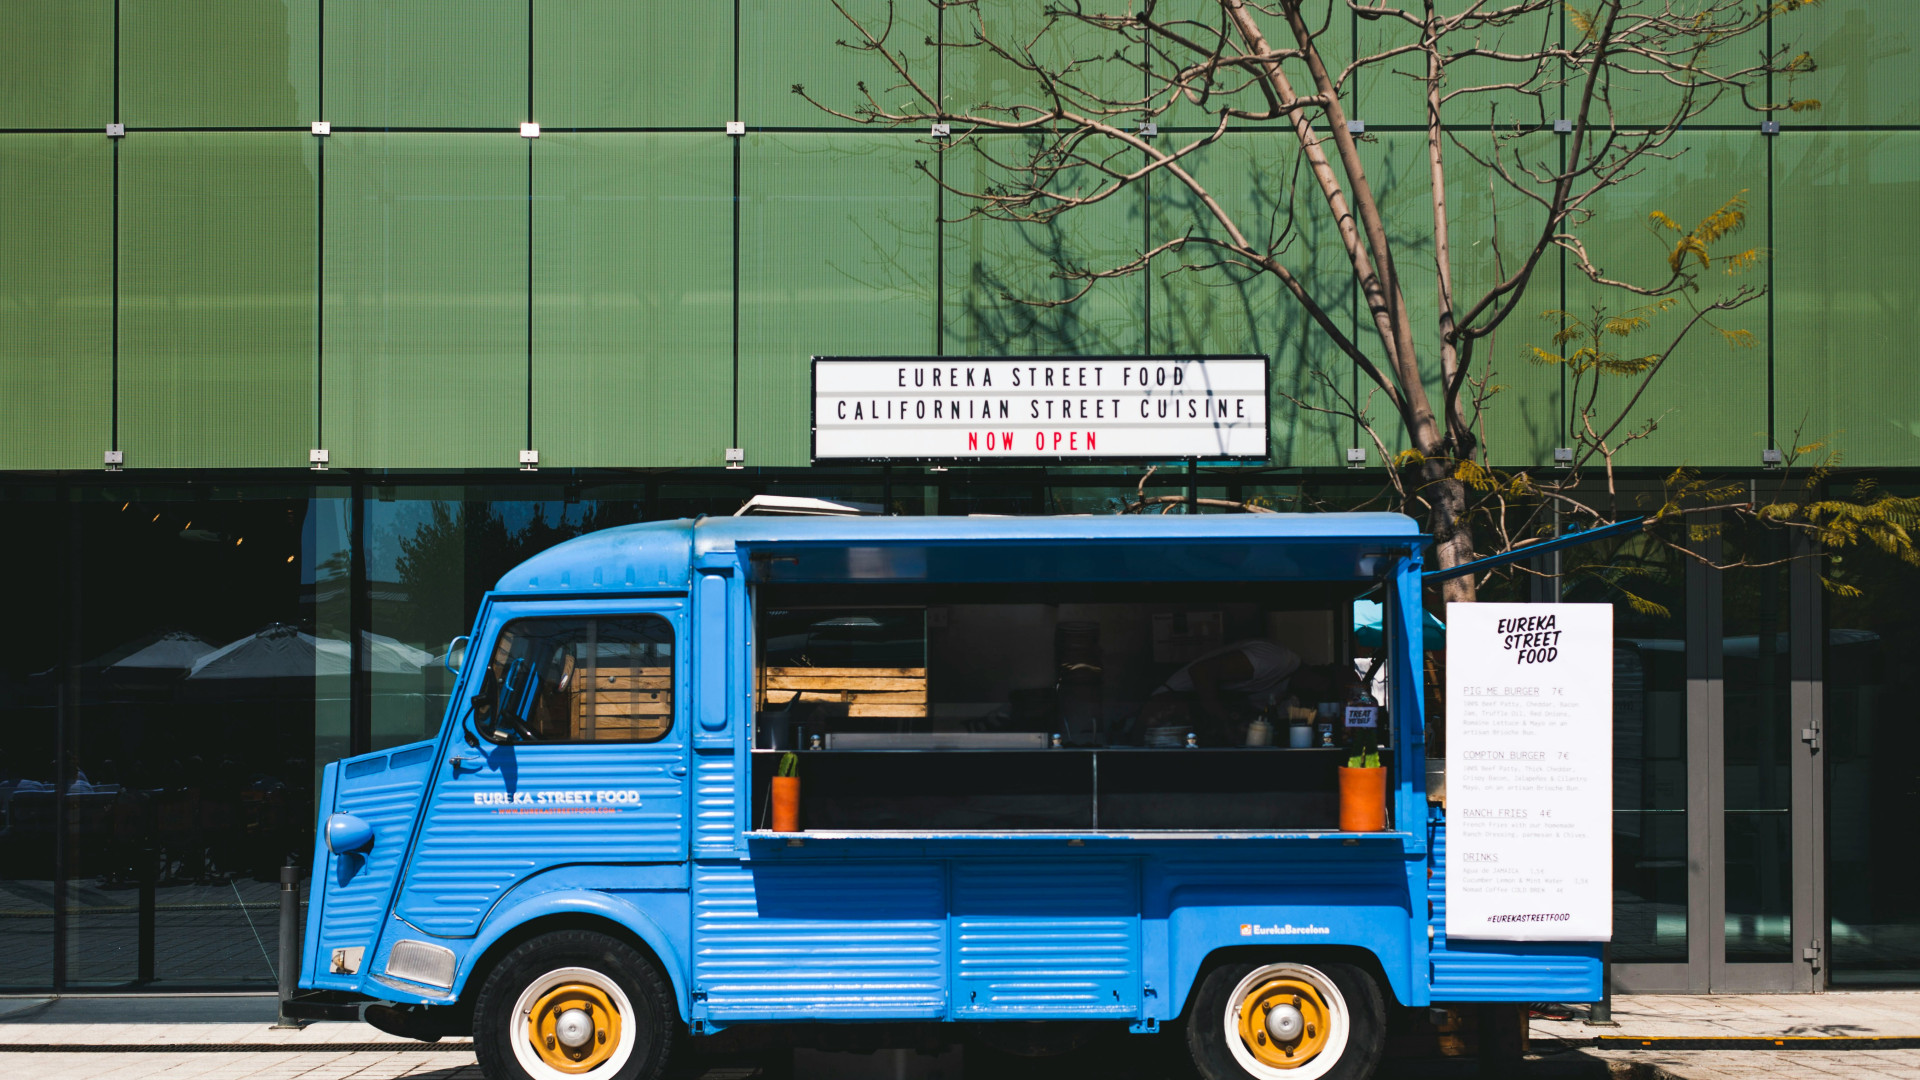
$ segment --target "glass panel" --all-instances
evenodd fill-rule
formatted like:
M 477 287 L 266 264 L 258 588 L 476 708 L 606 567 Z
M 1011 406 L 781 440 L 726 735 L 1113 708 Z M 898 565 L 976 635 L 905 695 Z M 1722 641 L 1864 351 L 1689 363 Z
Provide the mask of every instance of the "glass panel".
M 1920 616 L 1913 603 L 1920 590 L 1920 571 L 1865 544 L 1829 558 L 1833 579 L 1860 590 L 1858 597 L 1828 593 L 1823 753 L 1827 770 L 1827 901 L 1830 923 L 1830 981 L 1836 987 L 1920 986 L 1920 864 L 1910 857 L 1912 823 L 1920 819 L 1920 786 L 1915 763 L 1920 760 Z
M 319 118 L 317 71 L 318 0 L 125 0 L 119 5 L 123 118 L 132 128 L 163 127 L 297 126 Z
M 77 555 L 80 631 L 79 705 L 68 756 L 69 980 L 76 985 L 273 986 L 280 867 L 289 857 L 303 863 L 312 847 L 315 679 L 346 671 L 347 653 L 314 635 L 314 568 L 302 560 L 319 502 L 297 488 L 197 491 L 151 488 L 89 491 L 80 502 L 82 542 Z
M 966 216 L 966 202 L 950 195 L 944 202 L 948 223 L 942 228 L 945 349 L 961 355 L 1138 355 L 1145 349 L 1144 316 L 1150 282 L 1145 275 L 1097 282 L 1076 300 L 1085 283 L 1055 276 L 1062 268 L 1108 270 L 1127 263 L 1142 250 L 1146 235 L 1143 191 L 1123 192 L 1101 203 L 1076 209 L 1048 223 L 1017 223 Z M 945 164 L 947 182 L 965 190 L 982 191 L 1007 179 L 1005 171 L 988 163 L 984 154 L 965 147 L 950 154 Z M 989 152 L 1004 159 L 1021 160 L 1035 149 L 1020 136 L 995 136 Z M 1059 181 L 1069 188 L 1094 181 L 1090 176 Z
M 1343 392 L 1349 384 L 1347 360 L 1328 347 L 1324 333 L 1274 275 L 1214 264 L 1227 257 L 1215 249 L 1195 245 L 1161 257 L 1141 280 L 1152 285 L 1152 351 L 1157 354 L 1259 354 L 1272 357 L 1270 435 L 1273 465 L 1304 466 L 1342 462 L 1348 424 L 1329 415 L 1302 408 L 1294 399 L 1325 409 L 1336 405 L 1319 371 L 1333 377 Z M 1232 134 L 1189 157 L 1187 169 L 1231 218 L 1239 232 L 1261 248 L 1284 243 L 1290 230 L 1303 234 L 1280 258 L 1343 328 L 1348 324 L 1351 273 L 1325 214 L 1304 214 L 1290 218 L 1280 209 L 1285 193 L 1275 190 L 1275 177 L 1288 176 L 1289 144 L 1266 135 Z M 1182 236 L 1223 237 L 1231 234 L 1195 192 L 1169 175 L 1150 180 L 1154 245 Z M 1296 187 L 1295 198 L 1317 198 L 1317 188 Z
M 338 127 L 474 127 L 514 129 L 527 117 L 528 39 L 531 17 L 527 0 L 475 0 L 461 5 L 456 18 L 437 0 L 365 0 L 359 3 L 332 5 L 325 14 L 325 99 L 325 118 Z
M 151 134 L 130 141 L 122 150 L 120 441 L 134 467 L 289 467 L 303 463 L 314 442 L 316 140 L 306 134 Z
M 695 127 L 718 133 L 733 116 L 733 51 L 731 11 L 723 6 L 633 3 L 628 0 L 536 0 L 534 6 L 535 116 L 546 129 L 582 127 Z M 636 52 L 644 53 L 645 63 L 635 63 Z
M 1721 254 L 1767 247 L 1766 138 L 1755 132 L 1687 131 L 1670 144 L 1675 160 L 1643 158 L 1639 174 L 1588 202 L 1592 217 L 1578 227 L 1593 262 L 1610 278 L 1655 286 L 1667 280 L 1670 241 L 1648 229 L 1649 213 L 1660 210 L 1688 230 L 1738 195 L 1747 199 L 1745 227 L 1715 246 Z M 1652 436 L 1629 444 L 1615 459 L 1615 465 L 1749 466 L 1758 461 L 1767 431 L 1767 325 L 1764 299 L 1713 317 L 1715 325 L 1752 334 L 1751 347 L 1733 347 L 1709 325 L 1698 325 L 1629 410 L 1614 443 L 1627 431 L 1658 425 Z M 1652 315 L 1649 329 L 1618 341 L 1625 357 L 1663 349 L 1690 316 L 1689 303 L 1705 304 L 1744 288 L 1764 289 L 1764 270 L 1731 277 L 1718 270 L 1700 275 L 1701 293 L 1686 295 L 1672 311 Z M 1646 300 L 1594 284 L 1568 259 L 1568 309 L 1586 318 L 1597 305 L 1616 315 L 1644 307 Z M 1595 405 L 1597 424 L 1619 417 L 1639 382 L 1610 376 Z
M 544 466 L 713 465 L 719 456 L 714 440 L 730 430 L 732 395 L 731 225 L 733 145 L 710 135 L 544 135 L 535 145 L 535 285 L 534 432 Z
M 673 636 L 671 624 L 656 615 L 615 618 L 525 619 L 507 623 L 496 642 L 474 712 L 482 733 L 501 741 L 570 742 L 656 742 L 667 736 L 673 725 Z
M 366 514 L 372 738 L 375 749 L 432 737 L 439 729 L 456 678 L 443 665 L 449 641 L 470 631 L 482 597 L 508 570 L 538 552 L 582 533 L 641 520 L 641 500 L 631 487 L 483 487 L 378 485 L 362 507 Z
M 1775 47 L 1791 55 L 1810 50 L 1818 67 L 1814 72 L 1797 78 L 1776 93 L 1821 101 L 1820 110 L 1790 114 L 1781 119 L 1788 128 L 1818 125 L 1911 124 L 1920 119 L 1920 89 L 1909 76 L 1914 48 L 1920 41 L 1920 8 L 1909 4 L 1890 4 L 1867 0 L 1830 0 L 1822 6 L 1800 11 L 1774 23 Z
M 1266 95 L 1246 73 L 1237 71 L 1219 75 L 1205 104 L 1180 99 L 1158 120 L 1164 130 L 1169 124 L 1209 128 L 1218 123 L 1218 112 L 1223 106 L 1263 114 L 1268 107 Z M 1345 4 L 1321 2 L 1304 5 L 1307 25 L 1316 35 L 1315 44 L 1330 75 L 1338 80 L 1352 56 L 1352 17 Z M 1213 0 L 1163 0 L 1154 6 L 1161 23 L 1208 51 L 1219 46 L 1225 21 L 1221 6 Z M 1268 36 L 1269 44 L 1278 49 L 1294 49 L 1298 46 L 1276 9 L 1251 8 L 1247 11 Z M 1156 39 L 1155 76 L 1163 78 L 1173 63 L 1192 63 L 1205 59 L 1201 52 Z M 1284 73 L 1297 94 L 1313 93 L 1312 74 L 1303 60 L 1289 58 L 1282 63 Z M 1226 30 L 1225 51 L 1229 56 L 1244 53 L 1245 45 L 1236 33 Z M 1287 120 L 1258 122 L 1235 120 L 1233 124 L 1286 128 Z M 1353 84 L 1349 82 L 1341 94 L 1347 111 L 1352 112 Z M 1324 127 L 1324 114 L 1316 111 L 1310 114 L 1317 125 Z M 1158 102 L 1165 102 L 1166 90 L 1155 95 Z
M 107 3 L 78 3 L 73 0 L 19 0 L 6 6 L 7 32 L 0 35 L 0 128 L 73 128 L 104 132 L 105 125 L 114 119 L 114 6 Z
M 1851 465 L 1920 464 L 1920 403 L 1914 395 L 1903 342 L 1920 329 L 1920 283 L 1906 268 L 1920 239 L 1920 215 L 1912 210 L 1920 193 L 1920 133 L 1884 132 L 1796 132 L 1777 140 L 1777 198 L 1793 209 L 1776 220 L 1777 386 L 1790 389 L 1776 409 L 1781 444 L 1792 447 L 1830 438 Z
M 0 448 L 0 469 L 97 469 L 110 445 L 112 400 L 112 234 L 113 146 L 100 136 L 16 135 L 0 137 L 0 261 L 0 399 L 9 405 Z M 0 60 L 0 82 L 9 76 Z
M 1541 70 L 1534 62 L 1470 57 L 1449 62 L 1440 93 L 1454 96 L 1441 105 L 1444 121 L 1478 128 L 1547 125 L 1562 114 L 1559 63 L 1550 62 Z M 1371 124 L 1425 124 L 1427 116 L 1425 97 L 1426 54 L 1416 51 L 1373 64 L 1357 75 L 1346 100 L 1355 117 Z M 1559 45 L 1559 13 L 1551 7 L 1498 24 L 1456 32 L 1445 41 L 1449 52 L 1482 47 L 1513 55 L 1531 55 Z M 1357 20 L 1357 52 L 1372 55 L 1420 42 L 1421 28 L 1397 17 Z M 1442 15 L 1456 14 L 1470 6 L 1470 0 L 1443 0 L 1435 6 Z M 1501 86 L 1523 83 L 1523 88 L 1476 91 L 1472 88 Z
M 443 467 L 512 466 L 524 445 L 527 385 L 527 223 L 528 147 L 520 138 L 439 134 L 342 134 L 326 140 L 327 206 L 326 210 L 324 432 L 334 466 Z
M 1687 959 L 1688 924 L 1686 735 L 1685 596 L 1683 558 L 1643 537 L 1573 548 L 1564 555 L 1566 601 L 1614 603 L 1614 869 L 1615 921 L 1611 956 L 1617 963 L 1684 963 Z
M 1791 673 L 1788 662 L 1789 568 L 1785 565 L 1736 568 L 1723 574 L 1723 607 L 1726 872 L 1726 959 L 1729 963 L 1790 961 L 1792 915 L 1791 756 L 1798 744 L 1793 735 L 1790 699 Z M 1726 546 L 1728 562 L 1743 558 L 1756 564 L 1785 560 L 1790 548 L 1785 530 L 1728 529 Z
M 1115 109 L 1113 102 L 1130 103 L 1143 98 L 1144 80 L 1137 68 L 1113 59 L 1116 53 L 1144 56 L 1137 46 L 1129 46 L 1121 34 L 1091 28 L 1076 19 L 1053 15 L 1057 9 L 1018 0 L 992 0 L 980 4 L 948 5 L 943 31 L 943 92 L 948 110 L 963 114 L 987 105 L 1003 109 L 1018 105 L 1027 106 L 1026 117 L 1054 105 L 1037 77 L 987 46 L 968 44 L 986 37 L 1008 53 L 1028 52 L 1036 65 L 1056 76 L 1070 107 Z M 1108 100 L 1104 107 L 1088 98 L 1082 89 Z M 842 76 L 843 86 L 852 81 Z
M 10 565 L 32 569 L 16 576 L 10 587 L 13 610 L 42 616 L 0 619 L 0 826 L 0 906 L 8 913 L 0 919 L 0 987 L 8 991 L 44 991 L 52 985 L 55 831 L 51 817 L 59 718 L 63 700 L 61 687 L 70 615 L 70 598 L 64 593 L 64 554 L 69 551 L 70 506 L 54 499 L 51 484 L 33 489 L 0 488 L 0 515 L 17 526 L 0 530 L 0 556 Z
M 837 42 L 860 40 L 859 32 L 833 4 L 799 4 L 778 0 L 743 0 L 738 4 L 740 41 L 739 114 L 724 119 L 743 119 L 751 129 L 768 126 L 845 128 L 853 123 L 824 111 L 791 91 L 796 84 L 804 86 L 809 96 L 839 111 L 853 114 L 866 99 L 857 85 L 863 81 L 878 100 L 905 108 L 928 108 L 903 87 L 903 81 L 879 54 L 859 51 Z M 885 0 L 842 0 L 840 6 L 876 34 L 884 33 L 890 17 L 893 25 L 887 37 L 889 49 L 908 60 L 913 77 L 933 93 L 936 76 L 933 48 L 927 43 L 935 33 L 935 9 L 924 3 L 889 3 Z M 726 40 L 724 25 L 714 28 L 719 39 Z M 924 126 L 914 134 L 926 136 Z
M 926 151 L 909 136 L 844 135 L 752 135 L 742 147 L 738 437 L 748 466 L 803 465 L 809 461 L 810 356 L 924 354 L 933 351 L 936 225 L 933 183 L 913 167 Z M 722 447 L 712 446 L 706 461 L 717 464 Z

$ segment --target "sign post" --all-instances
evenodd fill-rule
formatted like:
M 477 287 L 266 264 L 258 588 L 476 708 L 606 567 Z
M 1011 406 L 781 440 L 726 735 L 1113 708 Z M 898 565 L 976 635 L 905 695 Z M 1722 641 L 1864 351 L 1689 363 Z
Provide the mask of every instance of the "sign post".
M 815 461 L 962 461 L 1161 460 L 1180 459 L 1261 461 L 1268 457 L 1268 361 L 1261 356 L 1043 357 L 813 357 L 812 456 Z
M 1447 714 L 1448 865 L 1446 930 L 1449 937 L 1520 941 L 1608 941 L 1612 931 L 1612 605 L 1603 604 L 1548 604 L 1450 603 L 1448 607 Z

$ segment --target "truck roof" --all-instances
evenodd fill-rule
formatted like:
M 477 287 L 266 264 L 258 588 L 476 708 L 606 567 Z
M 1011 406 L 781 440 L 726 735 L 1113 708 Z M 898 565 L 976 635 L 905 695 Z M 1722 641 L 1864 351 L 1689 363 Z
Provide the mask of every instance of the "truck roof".
M 496 593 L 580 593 L 687 588 L 696 563 L 743 562 L 755 582 L 942 582 L 1328 580 L 1371 580 L 1380 572 L 1380 558 L 1416 552 L 1425 540 L 1415 520 L 1393 513 L 1032 516 L 1028 517 L 702 517 L 615 527 L 568 540 L 524 562 L 499 579 Z

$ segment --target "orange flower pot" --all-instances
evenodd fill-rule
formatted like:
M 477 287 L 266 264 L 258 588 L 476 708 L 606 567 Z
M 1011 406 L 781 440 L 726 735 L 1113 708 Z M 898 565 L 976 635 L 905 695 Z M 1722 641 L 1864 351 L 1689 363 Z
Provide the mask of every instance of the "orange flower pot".
M 800 832 L 799 818 L 800 778 L 776 776 L 771 778 L 772 828 L 775 832 Z
M 1340 794 L 1339 826 L 1342 831 L 1367 832 L 1384 831 L 1386 824 L 1386 807 L 1385 798 L 1387 769 L 1383 767 L 1353 768 L 1343 766 L 1338 769 Z

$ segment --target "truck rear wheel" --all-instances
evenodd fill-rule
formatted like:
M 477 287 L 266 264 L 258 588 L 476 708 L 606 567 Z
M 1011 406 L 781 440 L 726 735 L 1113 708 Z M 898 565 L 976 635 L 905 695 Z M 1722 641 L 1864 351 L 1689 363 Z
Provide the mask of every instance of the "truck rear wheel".
M 666 982 L 653 962 L 622 941 L 595 932 L 575 930 L 547 934 L 522 944 L 507 955 L 485 979 L 474 1005 L 474 1047 L 483 1072 L 491 1080 L 654 1080 L 662 1072 L 671 1048 L 674 1017 Z
M 1353 965 L 1334 963 L 1314 965 L 1290 961 L 1261 963 L 1231 963 L 1215 968 L 1203 979 L 1192 1000 L 1187 1029 L 1188 1046 L 1196 1065 L 1206 1080 L 1362 1080 L 1371 1076 L 1380 1061 L 1384 1040 L 1385 1002 L 1373 977 Z

